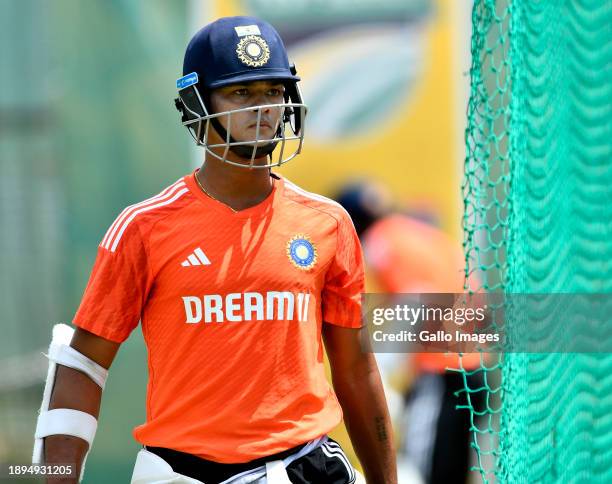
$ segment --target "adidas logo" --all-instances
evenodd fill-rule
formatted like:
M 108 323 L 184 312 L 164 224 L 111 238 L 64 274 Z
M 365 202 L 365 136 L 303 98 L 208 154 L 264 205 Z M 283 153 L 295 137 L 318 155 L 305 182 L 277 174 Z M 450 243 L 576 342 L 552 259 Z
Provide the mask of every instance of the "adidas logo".
M 187 259 L 180 264 L 185 267 L 192 266 L 210 265 L 211 263 L 210 261 L 201 249 L 201 248 L 197 247 L 193 253 L 189 255 Z

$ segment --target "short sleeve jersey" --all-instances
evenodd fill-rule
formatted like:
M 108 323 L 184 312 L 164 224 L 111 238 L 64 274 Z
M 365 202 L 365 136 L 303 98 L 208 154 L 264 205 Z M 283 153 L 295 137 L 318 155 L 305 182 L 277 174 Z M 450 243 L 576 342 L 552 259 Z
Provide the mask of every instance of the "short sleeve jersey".
M 338 204 L 322 196 L 306 192 L 285 179 L 274 176 L 273 192 L 257 206 L 236 212 L 201 192 L 192 172 L 154 197 L 126 208 L 111 225 L 100 244 L 90 279 L 73 324 L 111 341 L 123 342 L 140 321 L 148 352 L 147 422 L 133 430 L 136 440 L 145 445 L 170 448 L 224 463 L 244 462 L 285 450 L 327 433 L 341 421 L 342 413 L 333 391 L 325 378 L 321 332 L 323 322 L 349 328 L 361 327 L 361 295 L 364 290 L 363 263 L 360 245 L 350 218 Z

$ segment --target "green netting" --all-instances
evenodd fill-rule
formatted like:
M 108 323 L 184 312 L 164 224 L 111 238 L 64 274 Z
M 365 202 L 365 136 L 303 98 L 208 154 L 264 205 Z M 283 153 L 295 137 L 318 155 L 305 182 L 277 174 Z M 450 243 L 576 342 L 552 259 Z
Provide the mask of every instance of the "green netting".
M 612 19 L 612 1 L 602 0 L 476 0 L 473 9 L 471 88 L 466 136 L 467 154 L 463 187 L 466 274 L 475 274 L 481 285 L 469 289 L 513 293 L 612 293 Z M 482 388 L 470 388 L 466 381 L 468 400 L 480 392 L 487 403 L 482 409 L 468 403 L 472 418 L 473 444 L 478 457 L 475 468 L 484 482 L 612 482 L 612 355 L 603 353 L 577 354 L 501 353 L 481 358 Z

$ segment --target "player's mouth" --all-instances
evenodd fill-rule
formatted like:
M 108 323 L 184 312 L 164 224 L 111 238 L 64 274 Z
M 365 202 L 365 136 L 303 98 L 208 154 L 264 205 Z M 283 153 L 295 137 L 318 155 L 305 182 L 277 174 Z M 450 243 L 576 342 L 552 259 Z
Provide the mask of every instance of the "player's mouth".
M 265 121 L 260 121 L 259 125 L 261 129 L 262 128 L 265 128 L 272 129 L 272 128 L 271 124 Z M 258 125 L 257 121 L 253 123 L 248 125 L 247 128 L 251 129 L 252 128 L 256 129 Z

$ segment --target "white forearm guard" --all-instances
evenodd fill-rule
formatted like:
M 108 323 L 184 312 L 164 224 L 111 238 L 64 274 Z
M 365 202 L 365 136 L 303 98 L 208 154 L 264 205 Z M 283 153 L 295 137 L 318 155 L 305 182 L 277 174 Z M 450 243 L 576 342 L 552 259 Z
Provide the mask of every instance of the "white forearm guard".
M 99 386 L 104 389 L 107 376 L 107 370 L 75 349 L 69 346 L 74 330 L 65 324 L 56 324 L 53 329 L 53 335 L 48 354 L 49 366 L 40 410 L 37 422 L 32 460 L 33 464 L 44 464 L 44 446 L 43 439 L 50 435 L 68 435 L 78 437 L 88 442 L 90 449 L 97 429 L 97 420 L 91 415 L 81 411 L 70 409 L 60 409 L 48 410 L 55 380 L 57 364 L 63 365 L 85 373 Z M 87 453 L 82 463 L 80 479 L 82 479 Z

